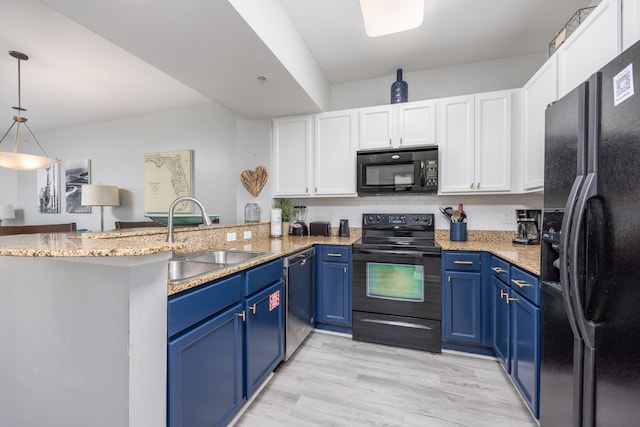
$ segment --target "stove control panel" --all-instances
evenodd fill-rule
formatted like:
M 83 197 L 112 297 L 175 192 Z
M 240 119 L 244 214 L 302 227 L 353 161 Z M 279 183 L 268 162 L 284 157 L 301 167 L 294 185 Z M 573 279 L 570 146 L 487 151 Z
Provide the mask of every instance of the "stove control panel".
M 371 225 L 393 225 L 400 226 L 411 225 L 432 226 L 434 222 L 434 214 L 363 214 L 363 227 Z

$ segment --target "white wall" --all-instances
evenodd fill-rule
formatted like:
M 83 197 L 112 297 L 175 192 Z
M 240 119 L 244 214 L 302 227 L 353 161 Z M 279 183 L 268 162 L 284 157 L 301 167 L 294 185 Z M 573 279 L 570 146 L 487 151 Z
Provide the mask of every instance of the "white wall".
M 403 72 L 403 79 L 408 83 L 409 101 L 413 101 L 438 98 L 522 87 L 544 62 L 548 58 L 545 52 L 540 53 L 465 64 L 416 72 Z M 387 77 L 357 81 L 333 85 L 331 93 L 331 109 L 336 110 L 388 104 L 390 100 L 390 86 L 396 79 L 395 70 Z
M 236 183 L 237 195 L 236 205 L 237 219 L 238 224 L 244 222 L 244 208 L 247 202 L 258 202 L 261 207 L 261 221 L 266 222 L 270 221 L 270 209 L 272 204 L 271 189 L 269 180 L 256 198 L 245 189 L 240 180 L 240 174 L 243 170 L 248 169 L 253 171 L 258 166 L 265 166 L 271 175 L 270 164 L 270 146 L 271 124 L 271 120 L 256 120 L 254 121 L 237 119 L 236 151 L 236 157 L 235 161 L 237 172 L 237 179 Z
M 18 179 L 18 171 L 0 167 L 0 204 L 10 204 L 14 205 L 14 209 L 17 205 L 18 201 L 17 183 Z M 1 222 L 5 225 L 9 225 L 14 224 L 16 220 L 7 219 Z
M 105 229 L 113 229 L 115 220 L 144 220 L 143 165 L 144 153 L 190 149 L 194 151 L 194 196 L 201 200 L 209 213 L 221 215 L 221 222 L 232 223 L 236 222 L 236 186 L 229 183 L 239 181 L 239 174 L 234 164 L 236 149 L 236 114 L 217 104 L 211 103 L 203 106 L 76 127 L 47 132 L 36 135 L 50 155 L 64 160 L 91 159 L 91 183 L 101 182 L 106 185 L 114 185 L 121 188 L 121 207 L 105 207 Z M 94 208 L 92 214 L 70 214 L 65 212 L 64 202 L 60 214 L 42 214 L 37 211 L 36 171 L 23 171 L 18 173 L 18 207 L 23 209 L 21 222 L 29 224 L 67 222 L 76 221 L 78 228 L 99 229 L 100 219 L 99 208 Z

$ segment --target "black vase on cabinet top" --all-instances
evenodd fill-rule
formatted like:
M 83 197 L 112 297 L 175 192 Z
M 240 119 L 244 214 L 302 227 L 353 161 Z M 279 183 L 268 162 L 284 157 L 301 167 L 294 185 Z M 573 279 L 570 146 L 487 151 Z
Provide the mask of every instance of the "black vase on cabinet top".
M 397 69 L 397 79 L 391 86 L 391 104 L 406 102 L 408 101 L 408 83 L 402 80 L 402 69 Z

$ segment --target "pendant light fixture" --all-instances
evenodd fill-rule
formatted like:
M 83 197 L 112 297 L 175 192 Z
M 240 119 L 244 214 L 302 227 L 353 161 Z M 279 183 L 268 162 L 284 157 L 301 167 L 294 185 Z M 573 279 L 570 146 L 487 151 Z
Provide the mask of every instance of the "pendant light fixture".
M 46 153 L 27 124 L 27 118 L 21 116 L 21 112 L 26 111 L 21 105 L 21 84 L 20 62 L 23 60 L 28 60 L 28 56 L 20 52 L 14 51 L 9 51 L 10 55 L 18 60 L 18 107 L 11 107 L 17 111 L 17 115 L 13 117 L 13 122 L 8 129 L 0 139 L 0 145 L 15 125 L 16 129 L 13 147 L 13 151 L 0 151 L 0 166 L 12 169 L 21 170 L 33 170 L 47 167 L 60 160 L 48 157 Z M 42 156 L 17 152 L 19 137 L 19 131 L 22 124 L 36 143 L 44 155 Z

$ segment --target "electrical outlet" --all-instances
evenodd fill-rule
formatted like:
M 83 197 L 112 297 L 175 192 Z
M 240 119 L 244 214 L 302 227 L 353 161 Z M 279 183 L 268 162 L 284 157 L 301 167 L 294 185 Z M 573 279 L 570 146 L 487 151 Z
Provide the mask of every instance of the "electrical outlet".
M 252 235 L 252 233 L 249 229 L 248 231 L 244 231 L 243 235 L 243 239 L 251 239 Z
M 227 233 L 227 241 L 235 241 L 236 239 L 236 233 L 234 232 L 230 232 L 232 233 Z
M 502 221 L 504 224 L 508 224 L 512 223 L 512 213 L 510 212 L 505 212 L 503 215 Z

